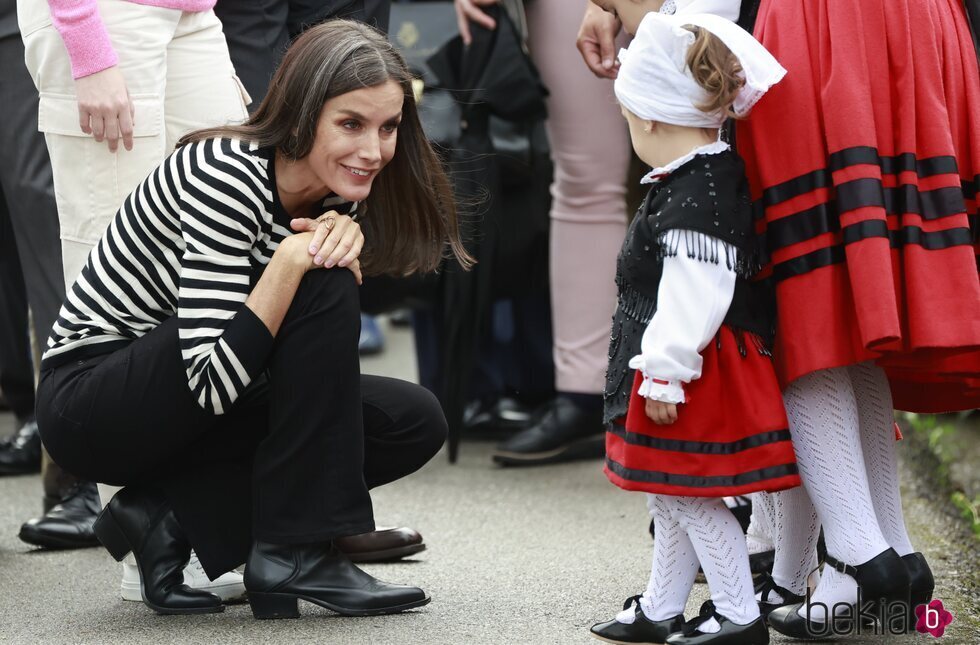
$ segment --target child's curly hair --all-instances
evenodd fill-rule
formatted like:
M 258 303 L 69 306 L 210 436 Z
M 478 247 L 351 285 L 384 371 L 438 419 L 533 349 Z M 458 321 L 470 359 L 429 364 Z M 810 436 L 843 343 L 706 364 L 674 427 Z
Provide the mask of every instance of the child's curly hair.
M 721 113 L 727 116 L 737 118 L 732 109 L 732 105 L 739 91 L 745 83 L 742 73 L 742 68 L 738 59 L 722 41 L 708 30 L 696 26 L 688 25 L 684 27 L 695 34 L 695 41 L 689 48 L 686 61 L 696 82 L 706 91 L 709 97 L 705 103 L 695 106 L 707 113 Z

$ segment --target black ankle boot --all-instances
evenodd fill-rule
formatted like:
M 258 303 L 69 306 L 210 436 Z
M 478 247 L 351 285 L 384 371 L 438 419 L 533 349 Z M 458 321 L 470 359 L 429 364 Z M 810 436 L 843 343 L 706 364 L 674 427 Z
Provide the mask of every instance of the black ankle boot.
M 254 617 L 259 619 L 270 618 L 295 618 L 299 616 L 297 599 L 302 599 L 347 616 L 364 616 L 397 613 L 427 604 L 431 599 L 419 588 L 385 583 L 374 578 L 357 567 L 332 543 L 308 545 L 278 545 L 255 541 L 246 564 L 244 579 Z
M 684 616 L 680 614 L 671 618 L 659 621 L 651 621 L 645 616 L 640 605 L 641 595 L 628 598 L 623 607 L 624 611 L 635 603 L 635 619 L 633 623 L 627 624 L 619 622 L 615 619 L 593 625 L 590 631 L 592 636 L 602 641 L 619 644 L 662 644 L 670 634 L 681 631 L 684 624 Z
M 666 639 L 666 645 L 767 645 L 770 641 L 768 630 L 762 616 L 745 625 L 738 625 L 716 612 L 713 602 L 707 601 L 702 605 L 699 616 L 691 620 L 685 625 L 680 633 L 673 634 Z M 720 624 L 720 630 L 713 633 L 702 632 L 698 628 L 713 617 Z
M 866 563 L 856 566 L 848 565 L 830 556 L 826 556 L 826 565 L 854 578 L 858 586 L 862 606 L 855 615 L 853 606 L 843 619 L 838 618 L 832 625 L 817 621 L 811 621 L 797 613 L 806 603 L 798 603 L 773 610 L 768 617 L 769 625 L 782 634 L 796 638 L 811 639 L 824 638 L 858 630 L 869 634 L 875 629 L 886 634 L 903 633 L 902 626 L 888 619 L 894 614 L 890 610 L 897 603 L 904 603 L 905 611 L 913 611 L 909 608 L 910 578 L 904 562 L 893 549 L 889 548 Z M 869 625 L 875 618 L 880 622 L 877 626 Z M 886 620 L 881 625 L 881 616 Z
M 120 561 L 132 550 L 141 578 L 143 602 L 159 614 L 189 614 L 222 612 L 224 608 L 219 597 L 210 593 L 193 589 L 183 584 L 183 571 L 189 560 L 191 547 L 168 502 L 160 493 L 128 486 L 115 495 L 96 520 L 94 530 L 99 540 L 116 560 Z
M 755 593 L 761 594 L 758 604 L 760 612 L 764 620 L 768 620 L 768 615 L 777 608 L 787 605 L 800 603 L 805 600 L 804 596 L 796 594 L 778 585 L 769 573 L 764 573 L 755 580 L 754 589 Z M 769 601 L 770 595 L 773 591 L 782 598 L 782 602 L 773 602 Z
M 902 557 L 910 578 L 910 621 L 909 630 L 914 631 L 917 618 L 914 612 L 916 607 L 923 604 L 928 604 L 932 599 L 935 583 L 933 574 L 924 556 L 919 551 Z

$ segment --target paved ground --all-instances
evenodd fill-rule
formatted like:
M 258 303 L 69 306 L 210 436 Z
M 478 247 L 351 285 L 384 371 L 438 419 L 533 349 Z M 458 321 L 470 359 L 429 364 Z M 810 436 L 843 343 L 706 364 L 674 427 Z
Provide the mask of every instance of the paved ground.
M 465 443 L 459 464 L 450 467 L 443 453 L 417 475 L 374 494 L 379 522 L 412 525 L 425 535 L 428 549 L 411 562 L 368 566 L 370 573 L 388 580 L 422 585 L 434 599 L 429 606 L 400 616 L 344 619 L 309 604 L 301 604 L 301 619 L 255 622 L 247 606 L 231 606 L 222 614 L 200 617 L 158 617 L 141 605 L 118 599 L 119 568 L 102 549 L 67 552 L 34 552 L 15 537 L 20 523 L 40 510 L 40 482 L 37 476 L 0 479 L 0 643 L 324 643 L 487 644 L 589 643 L 588 626 L 612 616 L 625 598 L 643 589 L 648 574 L 650 545 L 642 496 L 619 491 L 605 481 L 596 462 L 523 470 L 499 470 L 490 464 L 488 443 Z M 976 554 L 941 506 L 928 498 L 928 486 L 906 471 L 909 522 L 917 541 L 937 569 L 938 594 L 957 617 L 942 642 L 959 644 L 980 643 L 978 604 L 969 596 L 976 577 Z M 364 370 L 415 378 L 408 333 L 397 330 L 389 335 L 389 349 L 382 358 L 365 361 Z M 707 596 L 706 586 L 698 585 L 687 611 L 692 614 Z M 924 642 L 931 637 L 846 641 L 887 643 Z M 0 415 L 0 437 L 13 430 L 10 415 Z

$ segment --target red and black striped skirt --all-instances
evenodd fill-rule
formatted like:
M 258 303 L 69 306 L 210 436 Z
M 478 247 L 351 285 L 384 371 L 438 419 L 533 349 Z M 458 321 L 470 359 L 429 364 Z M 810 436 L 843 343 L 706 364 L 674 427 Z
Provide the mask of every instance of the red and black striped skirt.
M 679 496 L 716 497 L 763 491 L 773 492 L 797 486 L 800 482 L 780 389 L 768 352 L 755 342 L 743 342 L 748 336 L 723 325 L 716 339 L 703 350 L 702 377 L 684 386 L 686 403 L 678 405 L 678 420 L 670 425 L 656 425 L 645 414 L 645 399 L 637 394 L 643 376 L 637 371 L 626 417 L 613 421 L 606 435 L 606 475 L 614 484 L 624 489 Z
M 888 372 L 897 408 L 916 412 L 980 407 L 980 296 L 977 194 L 980 189 L 980 71 L 961 0 L 863 0 L 854 3 L 825 0 L 762 0 L 754 33 L 789 72 L 738 126 L 738 148 L 745 160 L 767 258 L 763 275 L 774 280 L 778 312 L 775 356 L 777 373 L 783 385 L 816 370 L 875 360 Z

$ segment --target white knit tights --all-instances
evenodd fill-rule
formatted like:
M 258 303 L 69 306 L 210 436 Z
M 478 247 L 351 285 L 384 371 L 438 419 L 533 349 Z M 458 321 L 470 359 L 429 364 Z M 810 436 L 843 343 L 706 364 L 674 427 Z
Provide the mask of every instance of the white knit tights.
M 746 531 L 747 547 L 750 554 L 774 550 L 774 503 L 769 493 L 763 492 L 750 494 L 752 505 L 752 510 L 749 527 Z
M 891 538 L 898 534 L 896 523 L 904 529 L 897 486 L 894 446 L 885 446 L 886 442 L 894 443 L 891 418 L 891 400 L 883 374 L 873 365 L 863 364 L 858 366 L 822 370 L 799 378 L 785 390 L 784 399 L 801 477 L 823 526 L 828 553 L 846 563 L 859 566 L 890 547 L 875 513 L 880 508 Z M 812 600 L 830 605 L 839 602 L 856 603 L 856 583 L 853 578 L 826 567 Z M 869 485 L 869 474 L 875 486 L 874 496 Z
M 656 532 L 650 581 L 641 603 L 645 615 L 652 620 L 665 620 L 683 612 L 700 563 L 704 571 L 717 612 L 737 624 L 746 625 L 760 616 L 753 595 L 753 588 L 744 537 L 737 521 L 722 499 L 648 495 L 648 505 L 656 523 Z M 716 631 L 720 626 L 713 620 L 702 626 L 703 631 Z
M 772 513 L 775 548 L 775 557 L 772 576 L 776 584 L 795 594 L 803 595 L 806 589 L 808 574 L 816 568 L 818 563 L 816 549 L 820 531 L 820 523 L 813 505 L 803 486 L 769 495 L 773 505 Z M 776 602 L 781 599 L 777 594 L 770 594 L 769 601 Z
M 857 401 L 863 453 L 868 480 L 872 483 L 871 491 L 875 514 L 881 531 L 889 545 L 902 557 L 914 551 L 907 532 L 901 501 L 897 468 L 897 454 L 891 391 L 884 371 L 869 362 L 848 367 Z

